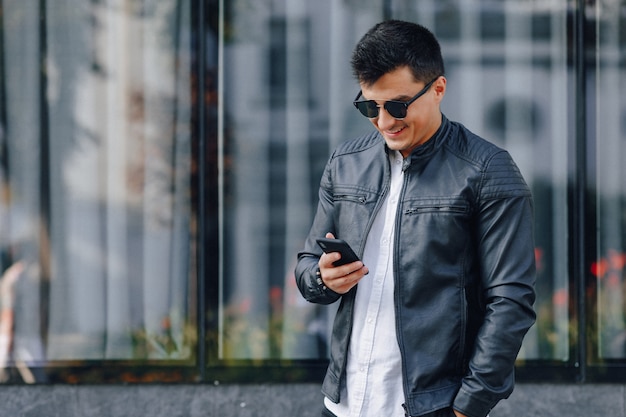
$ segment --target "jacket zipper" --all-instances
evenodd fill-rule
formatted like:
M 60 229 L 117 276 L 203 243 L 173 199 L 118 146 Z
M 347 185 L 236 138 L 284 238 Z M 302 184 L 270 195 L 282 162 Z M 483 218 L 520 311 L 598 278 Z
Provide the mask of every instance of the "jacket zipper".
M 333 196 L 334 201 L 335 200 L 343 200 L 361 203 L 362 204 L 364 204 L 367 200 L 365 196 L 351 195 L 346 195 L 348 194 L 344 195 L 337 195 Z
M 404 212 L 405 215 L 410 215 L 419 213 L 424 212 L 442 212 L 463 213 L 467 212 L 467 208 L 463 206 L 459 205 L 426 205 L 424 206 L 407 208 Z

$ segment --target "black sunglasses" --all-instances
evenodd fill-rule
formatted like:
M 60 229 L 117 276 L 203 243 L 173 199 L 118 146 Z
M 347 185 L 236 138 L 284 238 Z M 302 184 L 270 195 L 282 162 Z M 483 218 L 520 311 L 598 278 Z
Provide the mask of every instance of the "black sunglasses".
M 432 85 L 439 77 L 438 75 L 437 77 L 425 85 L 425 87 L 409 100 L 405 102 L 392 100 L 385 101 L 383 106 L 388 113 L 395 119 L 401 119 L 406 118 L 408 106 L 420 97 L 425 94 Z M 371 119 L 378 117 L 380 108 L 377 102 L 372 100 L 357 101 L 363 95 L 361 90 L 353 101 L 354 106 L 366 117 Z

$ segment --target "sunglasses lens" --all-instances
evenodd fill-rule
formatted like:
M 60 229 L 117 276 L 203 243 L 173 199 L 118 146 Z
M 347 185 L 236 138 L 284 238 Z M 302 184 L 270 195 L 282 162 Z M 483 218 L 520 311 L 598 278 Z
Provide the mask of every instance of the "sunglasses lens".
M 390 115 L 394 118 L 398 119 L 402 119 L 406 117 L 407 112 L 407 108 L 403 103 L 391 101 L 387 101 L 385 104 L 385 108 Z
M 367 100 L 363 101 L 359 101 L 355 102 L 355 105 L 360 112 L 367 118 L 375 118 L 379 116 L 379 109 L 378 105 L 375 101 L 371 100 Z M 406 117 L 407 113 L 407 107 L 405 103 L 392 101 L 388 101 L 384 103 L 384 107 L 389 114 L 394 118 L 398 119 L 402 119 Z
M 358 109 L 365 117 L 370 118 L 374 118 L 378 116 L 379 110 L 378 106 L 377 106 L 376 102 L 372 101 L 360 101 L 355 103 Z

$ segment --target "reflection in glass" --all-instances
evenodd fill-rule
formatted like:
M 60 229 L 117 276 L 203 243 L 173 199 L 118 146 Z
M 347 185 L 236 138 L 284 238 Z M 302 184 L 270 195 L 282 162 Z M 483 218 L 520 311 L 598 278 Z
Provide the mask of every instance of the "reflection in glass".
M 569 286 L 567 226 L 568 138 L 568 103 L 571 98 L 568 91 L 567 44 L 567 2 L 520 2 L 515 0 L 497 1 L 429 1 L 422 2 L 394 1 L 396 15 L 429 25 L 440 39 L 446 66 L 448 89 L 441 108 L 448 117 L 463 123 L 478 134 L 508 150 L 520 168 L 534 195 L 537 274 L 537 322 L 526 336 L 519 359 L 546 359 L 564 361 L 569 360 Z
M 624 56 L 626 51 L 624 35 L 626 26 L 626 6 L 624 2 L 608 1 L 599 3 L 596 11 L 597 27 L 599 31 L 598 67 L 596 76 L 597 90 L 596 102 L 597 108 L 596 136 L 598 149 L 596 170 L 598 247 L 597 256 L 591 271 L 597 281 L 598 356 L 602 359 L 626 359 L 626 181 L 626 169 L 623 164 L 626 159 L 626 103 L 623 92 L 626 85 L 626 71 Z
M 190 359 L 193 355 L 195 331 L 195 297 L 190 286 L 193 270 L 193 236 L 190 194 L 191 159 L 190 134 L 191 105 L 190 88 L 190 1 L 150 1 L 119 8 L 110 2 L 86 2 L 71 5 L 52 2 L 24 2 L 15 0 L 2 2 L 2 64 L 0 174 L 1 287 L 3 313 L 9 305 L 13 322 L 10 349 L 0 352 L 0 368 L 6 364 L 42 366 L 61 360 Z
M 224 174 L 222 210 L 223 247 L 222 296 L 220 338 L 220 358 L 236 359 L 309 358 L 326 358 L 326 335 L 331 309 L 305 303 L 295 287 L 293 272 L 297 253 L 308 231 L 316 202 L 319 179 L 330 148 L 337 142 L 355 134 L 354 120 L 362 130 L 367 128 L 349 101 L 358 89 L 350 74 L 348 58 L 357 37 L 382 16 L 382 1 L 352 2 L 291 0 L 273 2 L 270 8 L 266 2 L 231 2 L 224 37 L 225 60 L 224 67 L 225 113 L 223 147 Z
M 538 323 L 530 332 L 519 358 L 569 360 L 569 301 L 567 237 L 568 129 L 567 2 L 540 2 L 457 0 L 330 2 L 314 3 L 299 0 L 273 3 L 271 8 L 264 3 L 231 3 L 223 39 L 225 49 L 223 154 L 224 172 L 222 211 L 223 255 L 220 357 L 233 359 L 300 358 L 325 358 L 328 326 L 333 314 L 329 308 L 310 305 L 303 301 L 294 287 L 292 273 L 296 255 L 309 228 L 323 166 L 335 144 L 371 129 L 371 125 L 349 104 L 359 87 L 350 74 L 349 59 L 355 42 L 387 11 L 394 17 L 416 21 L 432 29 L 441 40 L 449 82 L 443 109 L 448 117 L 465 123 L 471 130 L 510 150 L 535 194 L 538 279 Z

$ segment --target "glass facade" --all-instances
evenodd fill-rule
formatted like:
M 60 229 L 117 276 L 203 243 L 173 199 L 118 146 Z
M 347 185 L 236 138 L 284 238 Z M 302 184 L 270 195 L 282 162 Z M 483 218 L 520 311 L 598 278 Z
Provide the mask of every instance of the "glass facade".
M 38 2 L 2 1 L 0 116 L 2 127 L 1 179 L 2 321 L 0 368 L 4 379 L 11 375 L 5 369 L 14 366 L 24 381 L 38 381 L 44 377 L 28 370 L 51 366 L 69 367 L 88 362 L 163 360 L 194 361 L 197 327 L 194 213 L 191 197 L 192 156 L 191 1 L 127 2 Z
M 593 338 L 596 361 L 622 362 L 626 356 L 626 172 L 624 165 L 626 154 L 626 102 L 620 92 L 626 85 L 625 63 L 626 59 L 626 4 L 622 2 L 598 2 L 593 11 L 596 35 L 596 53 L 595 66 L 589 69 L 590 83 L 594 84 L 593 96 L 589 98 L 595 105 L 590 137 L 594 140 L 595 156 L 591 162 L 596 169 L 590 185 L 595 192 L 596 241 L 594 262 L 591 271 L 595 281 L 594 320 L 597 320 Z
M 535 195 L 538 321 L 528 334 L 519 357 L 520 378 L 625 379 L 614 371 L 626 365 L 626 170 L 626 102 L 620 93 L 626 81 L 626 2 L 570 0 L 319 0 L 125 1 L 63 2 L 2 0 L 0 4 L 0 382 L 25 382 L 275 380 L 316 380 L 325 365 L 333 307 L 304 302 L 294 285 L 293 268 L 313 217 L 321 172 L 332 149 L 340 142 L 371 130 L 371 125 L 350 104 L 358 89 L 348 64 L 354 43 L 376 22 L 389 17 L 411 20 L 429 27 L 440 40 L 449 82 L 442 112 L 511 152 Z

